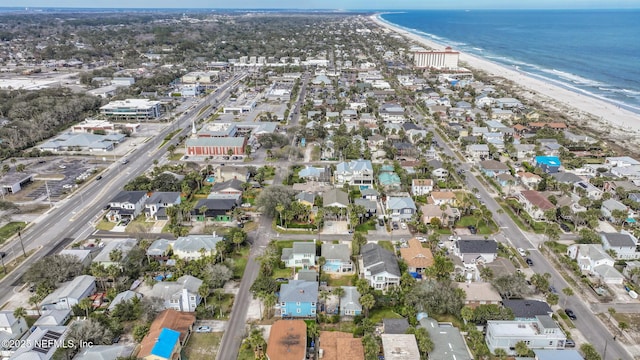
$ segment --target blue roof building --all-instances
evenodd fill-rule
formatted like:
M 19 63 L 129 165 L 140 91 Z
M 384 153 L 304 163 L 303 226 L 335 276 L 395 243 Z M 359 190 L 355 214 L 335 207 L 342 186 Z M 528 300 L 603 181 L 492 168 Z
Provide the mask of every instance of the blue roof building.
M 179 342 L 180 332 L 167 328 L 163 328 L 153 348 L 152 349 L 151 354 L 163 359 L 173 359 L 173 355 L 175 352 L 179 352 Z
M 545 173 L 557 173 L 561 164 L 559 157 L 555 156 L 535 156 L 535 162 L 536 166 L 541 168 Z

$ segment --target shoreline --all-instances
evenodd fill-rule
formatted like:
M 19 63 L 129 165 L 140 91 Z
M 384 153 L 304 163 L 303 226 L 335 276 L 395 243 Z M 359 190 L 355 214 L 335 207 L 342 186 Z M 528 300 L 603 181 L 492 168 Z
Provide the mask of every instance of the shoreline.
M 640 133 L 640 115 L 603 100 L 568 89 L 549 81 L 538 78 L 534 75 L 521 72 L 468 53 L 460 52 L 460 61 L 468 64 L 471 68 L 485 72 L 489 75 L 503 78 L 512 82 L 525 91 L 520 91 L 520 98 L 528 100 L 532 100 L 546 107 L 563 113 L 568 117 L 586 128 L 602 133 L 608 132 L 612 134 L 627 137 Z M 436 42 L 430 39 L 411 32 L 381 18 L 382 12 L 369 16 L 372 21 L 381 27 L 397 33 L 409 39 L 432 49 L 444 49 L 445 45 Z M 635 138 L 630 138 L 629 141 L 637 142 Z

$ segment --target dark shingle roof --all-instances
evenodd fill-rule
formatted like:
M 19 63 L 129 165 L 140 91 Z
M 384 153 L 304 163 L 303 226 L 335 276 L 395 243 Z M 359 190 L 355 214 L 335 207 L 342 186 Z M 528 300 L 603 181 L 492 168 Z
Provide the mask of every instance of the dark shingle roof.
M 407 319 L 402 318 L 400 319 L 383 319 L 383 326 L 385 334 L 405 334 L 409 326 Z
M 396 256 L 392 253 L 375 244 L 366 244 L 361 248 L 361 252 L 364 268 L 371 267 L 370 271 L 372 275 L 385 271 L 397 276 L 401 276 Z
M 546 302 L 537 300 L 515 299 L 506 299 L 502 301 L 504 307 L 509 308 L 513 311 L 515 318 L 534 318 L 540 315 L 548 315 L 554 312 Z
M 142 197 L 146 196 L 147 192 L 145 191 L 122 191 L 117 195 L 111 199 L 110 203 L 124 203 L 126 202 L 136 204 Z
M 243 182 L 237 179 L 232 179 L 227 181 L 216 183 L 212 186 L 211 192 L 214 192 L 222 190 L 229 188 L 232 188 L 239 191 L 243 191 L 243 185 L 242 187 Z
M 619 233 L 611 233 L 601 232 L 600 234 L 606 239 L 610 246 L 621 247 L 632 247 L 637 246 L 633 239 L 629 234 Z
M 494 240 L 460 240 L 456 242 L 461 254 L 480 254 L 497 253 L 497 242 Z

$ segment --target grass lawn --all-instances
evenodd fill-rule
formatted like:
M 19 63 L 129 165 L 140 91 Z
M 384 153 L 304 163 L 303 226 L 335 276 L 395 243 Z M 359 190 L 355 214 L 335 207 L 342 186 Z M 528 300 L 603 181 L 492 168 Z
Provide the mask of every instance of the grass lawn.
M 169 155 L 169 160 L 172 161 L 177 161 L 181 159 L 184 154 L 185 153 L 177 153 L 175 152 Z
M 498 230 L 494 222 L 492 221 L 489 222 L 489 226 L 486 225 L 485 221 L 477 216 L 472 215 L 468 215 L 463 217 L 457 222 L 456 226 L 465 228 L 471 225 L 474 226 L 478 225 L 478 234 L 483 235 L 487 235 L 492 234 Z
M 138 216 L 138 217 L 129 223 L 126 228 L 126 232 L 134 232 L 132 233 L 141 232 L 149 232 L 155 224 L 155 221 L 147 222 L 146 220 L 146 216 Z
M 240 349 L 237 359 L 238 360 L 255 360 L 255 355 L 252 349 L 246 348 L 243 346 L 241 346 Z
M 276 279 L 277 278 L 284 278 L 288 279 L 292 277 L 293 272 L 291 268 L 283 268 L 285 269 L 275 268 L 273 272 L 272 278 Z
M 254 222 L 250 221 L 252 222 L 245 223 L 244 226 L 243 230 L 247 233 L 251 232 L 252 231 L 257 230 L 258 226 L 258 223 Z
M 378 245 L 383 248 L 395 254 L 395 250 L 393 244 L 389 241 L 378 241 Z
M 231 257 L 234 261 L 234 265 L 233 272 L 234 279 L 241 279 L 243 275 L 248 261 L 248 257 L 250 249 L 249 247 L 241 247 L 239 251 L 234 251 Z
M 563 310 L 560 310 L 556 312 L 557 315 L 562 318 L 563 321 L 569 328 L 574 329 L 576 328 L 573 322 L 571 321 Z
M 331 276 L 328 281 L 327 284 L 329 286 L 339 287 L 340 286 L 351 286 L 352 284 L 353 275 L 345 275 L 341 276 L 337 276 L 335 277 Z
M 439 322 L 453 323 L 452 324 L 456 327 L 461 329 L 464 325 L 462 321 L 456 317 L 452 315 L 447 314 L 445 315 L 438 315 L 430 316 Z
M 96 224 L 96 229 L 99 230 L 110 231 L 115 227 L 116 223 L 107 221 L 106 219 L 102 219 L 99 223 Z
M 558 254 L 566 254 L 568 246 L 568 245 L 557 243 L 559 242 L 552 241 L 548 241 L 544 243 L 555 253 Z
M 623 322 L 627 323 L 630 327 L 630 329 L 636 329 L 640 328 L 640 314 L 636 313 L 616 313 L 612 316 L 619 322 Z
M 382 319 L 387 318 L 398 319 L 403 317 L 392 310 L 385 308 L 383 309 L 376 309 L 371 311 L 369 315 L 369 317 L 375 325 L 376 324 L 382 322 Z
M 184 357 L 190 360 L 206 360 L 214 358 L 217 351 L 223 335 L 223 332 L 207 333 L 194 333 L 191 336 L 186 346 L 184 347 L 183 352 Z
M 356 226 L 355 231 L 362 232 L 367 232 L 370 230 L 374 230 L 376 229 L 375 220 L 370 220 L 366 222 L 358 225 Z
M 1 227 L 0 228 L 0 244 L 2 243 L 14 235 L 18 233 L 18 231 L 26 227 L 26 223 L 24 222 L 10 222 L 5 225 Z

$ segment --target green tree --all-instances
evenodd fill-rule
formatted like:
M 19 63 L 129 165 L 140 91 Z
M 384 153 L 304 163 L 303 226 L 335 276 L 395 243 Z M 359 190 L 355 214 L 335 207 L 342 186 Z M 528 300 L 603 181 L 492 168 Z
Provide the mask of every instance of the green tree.
M 426 360 L 429 358 L 428 354 L 434 350 L 434 344 L 430 337 L 429 332 L 424 328 L 420 327 L 418 328 L 410 328 L 409 333 L 413 333 L 416 339 L 417 344 L 420 352 L 420 359 Z
M 497 348 L 494 352 L 495 357 L 499 359 L 499 360 L 503 360 L 507 358 L 508 356 L 507 351 L 501 348 Z
M 345 292 L 344 288 L 340 287 L 335 287 L 333 290 L 333 294 L 337 297 L 338 301 L 338 313 L 340 313 L 341 307 L 341 299 L 343 295 L 344 297 Z
M 365 355 L 365 360 L 378 360 L 378 356 L 380 351 L 380 344 L 377 337 L 370 333 L 366 333 L 362 339 Z
M 600 355 L 597 351 L 594 346 L 588 343 L 587 343 L 580 345 L 580 350 L 582 353 L 585 360 L 602 360 L 601 356 Z
M 85 316 L 88 317 L 89 315 L 89 311 L 92 307 L 93 304 L 90 298 L 86 297 L 82 299 L 81 299 L 78 304 L 79 308 L 85 311 Z
M 437 280 L 442 280 L 449 279 L 454 269 L 454 265 L 452 261 L 448 258 L 444 256 L 440 255 L 434 255 L 434 263 L 431 267 L 426 270 L 428 276 Z
M 527 345 L 524 341 L 519 341 L 514 346 L 516 354 L 523 357 L 528 356 L 530 352 L 531 351 Z
M 26 319 L 27 313 L 26 309 L 23 307 L 18 307 L 14 310 L 13 315 L 16 319 Z
M 569 287 L 566 287 L 562 289 L 562 291 L 565 296 L 565 297 L 563 300 L 563 307 L 567 306 L 566 305 L 567 298 L 574 295 L 574 293 L 573 289 Z
M 198 290 L 198 294 L 204 301 L 204 305 L 206 308 L 207 304 L 207 299 L 210 294 L 211 290 L 210 285 L 205 282 L 203 282 L 199 288 Z
M 371 294 L 366 294 L 360 297 L 360 303 L 364 311 L 365 315 L 365 317 L 368 317 L 370 309 L 374 307 L 376 302 L 375 297 Z

